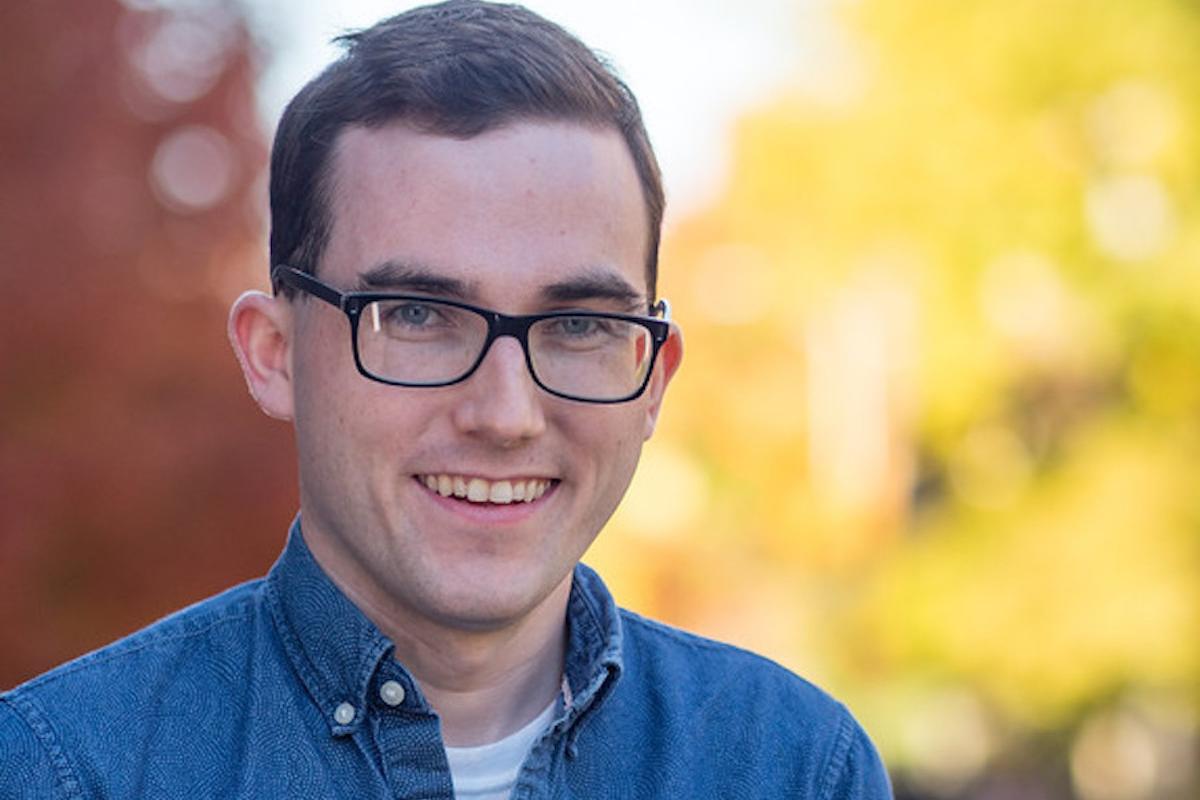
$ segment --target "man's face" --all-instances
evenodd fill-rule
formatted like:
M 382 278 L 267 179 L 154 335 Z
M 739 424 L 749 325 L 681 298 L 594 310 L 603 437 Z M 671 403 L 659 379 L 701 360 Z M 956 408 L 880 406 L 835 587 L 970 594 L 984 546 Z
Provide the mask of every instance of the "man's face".
M 400 388 L 370 381 L 355 371 L 346 316 L 324 303 L 296 299 L 293 307 L 291 364 L 304 534 L 325 567 L 365 610 L 464 629 L 492 629 L 519 620 L 567 582 L 572 568 L 612 513 L 632 477 L 642 443 L 650 435 L 672 360 L 661 358 L 647 392 L 637 400 L 608 407 L 555 398 L 534 385 L 516 339 L 497 339 L 478 370 L 460 385 L 428 389 Z M 452 297 L 515 315 L 567 308 L 645 313 L 647 221 L 639 181 L 620 134 L 573 124 L 525 121 L 464 140 L 421 134 L 402 124 L 343 132 L 332 165 L 332 232 L 320 270 L 320 279 L 344 291 L 367 288 Z M 522 484 L 526 493 L 543 493 L 533 502 L 491 503 L 443 496 L 425 485 L 431 481 L 476 482 L 476 492 Z M 628 287 L 624 300 L 613 288 Z

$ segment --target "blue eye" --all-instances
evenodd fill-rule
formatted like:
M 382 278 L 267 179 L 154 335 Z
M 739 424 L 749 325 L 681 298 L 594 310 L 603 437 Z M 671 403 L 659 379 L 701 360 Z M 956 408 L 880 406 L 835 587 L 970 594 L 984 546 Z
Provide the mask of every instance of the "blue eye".
M 427 305 L 415 303 L 406 303 L 393 309 L 392 315 L 395 320 L 402 323 L 412 325 L 422 325 L 429 321 L 434 311 Z
M 420 336 L 443 335 L 461 321 L 461 315 L 453 308 L 439 303 L 404 299 L 406 300 L 382 300 L 371 303 L 367 310 L 367 317 L 374 332 L 386 332 L 388 336 L 395 338 Z
M 558 326 L 561 332 L 570 336 L 585 336 L 596 332 L 599 325 L 598 320 L 592 318 L 582 317 L 566 317 L 558 319 Z

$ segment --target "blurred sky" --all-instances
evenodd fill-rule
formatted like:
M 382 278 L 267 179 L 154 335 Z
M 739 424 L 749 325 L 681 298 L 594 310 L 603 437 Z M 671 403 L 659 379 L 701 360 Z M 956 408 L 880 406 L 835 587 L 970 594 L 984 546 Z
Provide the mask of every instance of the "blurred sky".
M 736 115 L 778 91 L 800 68 L 815 81 L 832 70 L 822 70 L 842 59 L 844 45 L 827 12 L 829 0 L 744 0 L 736 5 L 715 0 L 527 0 L 527 6 L 570 29 L 592 47 L 608 55 L 639 98 L 665 177 L 668 194 L 668 222 L 702 205 L 719 188 L 726 164 L 727 138 Z M 343 30 L 359 28 L 420 3 L 391 0 L 245 0 L 258 32 L 272 52 L 261 79 L 260 102 L 265 123 L 272 130 L 284 104 L 305 82 L 339 54 L 328 41 Z

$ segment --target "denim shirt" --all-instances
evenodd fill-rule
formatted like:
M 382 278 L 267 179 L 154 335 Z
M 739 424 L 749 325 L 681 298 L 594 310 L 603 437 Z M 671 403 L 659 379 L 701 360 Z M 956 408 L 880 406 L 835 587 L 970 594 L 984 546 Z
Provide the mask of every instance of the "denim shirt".
M 308 551 L 296 522 L 282 556 L 265 578 L 234 588 L 0 695 L 0 798 L 453 798 L 453 788 L 437 717 L 409 672 L 393 657 L 393 645 L 330 581 Z M 525 758 L 512 798 L 890 798 L 887 776 L 872 745 L 845 708 L 808 683 L 761 657 L 673 629 L 617 608 L 596 573 L 581 565 L 575 570 L 568 608 L 569 639 L 564 688 L 552 723 Z

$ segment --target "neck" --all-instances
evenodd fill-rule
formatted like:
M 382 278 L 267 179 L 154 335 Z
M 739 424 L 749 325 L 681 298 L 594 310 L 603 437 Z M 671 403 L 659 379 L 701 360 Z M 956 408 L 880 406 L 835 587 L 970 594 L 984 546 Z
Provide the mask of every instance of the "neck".
M 410 671 L 441 720 L 443 740 L 447 746 L 473 746 L 495 742 L 520 729 L 543 711 L 560 692 L 566 648 L 566 610 L 572 583 L 571 572 L 541 602 L 521 616 L 484 629 L 450 625 L 418 615 L 390 598 L 359 590 L 370 581 L 354 580 L 355 570 L 338 557 L 337 548 L 328 548 L 324 539 L 314 535 L 307 540 L 314 557 L 337 586 L 394 644 L 395 658 Z
M 542 712 L 560 692 L 566 645 L 565 608 L 571 584 L 570 576 L 528 616 L 508 628 L 485 631 L 437 630 L 419 629 L 391 620 L 373 620 L 395 643 L 396 658 L 410 670 L 441 719 L 443 739 L 447 746 L 473 746 L 494 742 L 518 730 Z

